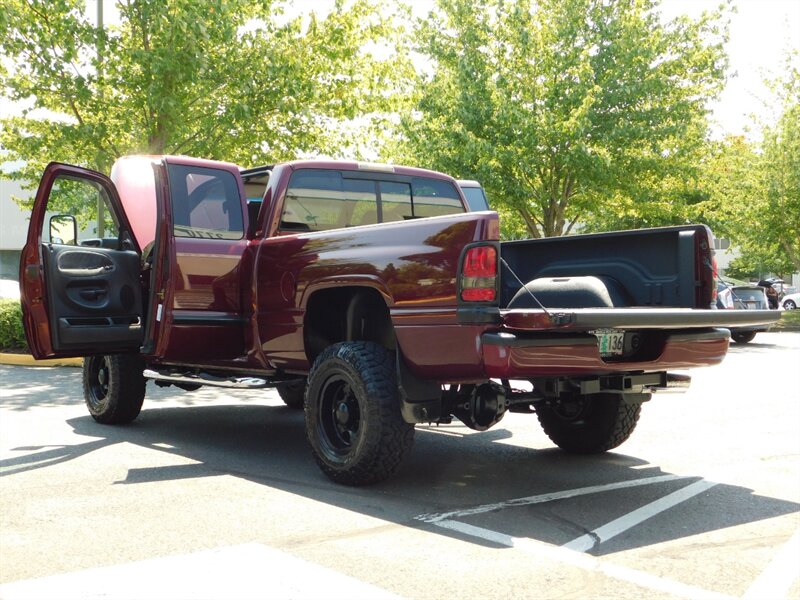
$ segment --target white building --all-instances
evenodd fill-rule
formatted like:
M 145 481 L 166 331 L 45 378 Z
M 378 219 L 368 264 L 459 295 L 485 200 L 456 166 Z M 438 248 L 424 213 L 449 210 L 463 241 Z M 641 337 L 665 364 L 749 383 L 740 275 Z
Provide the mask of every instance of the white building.
M 29 224 L 30 212 L 22 210 L 12 199 L 12 197 L 24 198 L 32 196 L 32 192 L 23 189 L 18 182 L 0 178 L 0 279 L 9 279 L 18 280 L 19 265 L 21 250 L 25 243 Z

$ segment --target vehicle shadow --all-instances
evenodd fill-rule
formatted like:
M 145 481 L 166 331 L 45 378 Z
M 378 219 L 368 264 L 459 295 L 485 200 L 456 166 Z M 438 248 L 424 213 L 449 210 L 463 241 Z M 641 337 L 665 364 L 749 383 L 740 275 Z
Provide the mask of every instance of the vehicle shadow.
M 494 543 L 437 527 L 415 517 L 501 502 L 508 504 L 500 516 L 496 510 L 477 516 L 465 517 L 465 521 L 494 527 L 506 534 L 561 545 L 615 518 L 621 510 L 634 510 L 643 497 L 619 490 L 532 505 L 515 505 L 508 500 L 573 489 L 668 475 L 661 469 L 638 458 L 616 453 L 577 458 L 552 448 L 540 449 L 514 444 L 513 433 L 502 425 L 481 434 L 458 426 L 418 427 L 413 451 L 393 479 L 372 487 L 352 488 L 334 484 L 324 477 L 315 464 L 305 438 L 303 413 L 280 406 L 246 403 L 174 407 L 146 406 L 138 420 L 129 425 L 112 427 L 98 424 L 87 415 L 67 420 L 77 435 L 87 437 L 87 442 L 72 445 L 14 450 L 36 450 L 30 454 L 0 462 L 4 477 L 61 463 L 116 444 L 127 443 L 189 459 L 196 464 L 129 469 L 116 486 L 228 475 L 410 527 L 421 528 L 495 548 Z M 744 487 L 718 484 L 699 499 L 674 508 L 682 514 L 681 527 L 646 528 L 594 549 L 593 554 L 604 555 L 768 519 L 800 511 L 797 503 L 761 496 Z M 702 472 L 696 478 L 676 479 L 662 484 L 645 486 L 653 500 L 702 478 Z
M 26 411 L 35 406 L 44 407 L 62 406 L 82 403 L 81 380 L 81 370 L 75 368 L 53 367 L 25 367 L 0 365 L 0 380 L 2 384 L 0 391 L 0 398 L 3 408 L 19 411 Z
M 226 474 L 407 526 L 425 528 L 492 547 L 492 543 L 443 529 L 417 519 L 421 515 L 507 502 L 500 516 L 497 510 L 466 518 L 466 522 L 492 527 L 507 534 L 561 545 L 615 518 L 620 514 L 689 484 L 702 476 L 645 486 L 636 494 L 619 490 L 551 502 L 515 506 L 507 501 L 559 491 L 671 475 L 641 459 L 617 453 L 586 457 L 571 456 L 549 446 L 541 449 L 522 439 L 528 418 L 532 429 L 539 430 L 534 417 L 514 415 L 491 430 L 479 434 L 458 425 L 417 427 L 414 449 L 397 474 L 387 482 L 367 488 L 351 488 L 331 483 L 317 468 L 306 441 L 303 414 L 280 405 L 264 403 L 265 391 L 240 392 L 221 404 L 219 391 L 202 389 L 189 394 L 148 384 L 147 401 L 139 418 L 129 426 L 102 426 L 86 415 L 66 420 L 76 434 L 87 441 L 76 444 L 13 448 L 28 453 L 0 461 L 0 474 L 7 476 L 57 465 L 119 443 L 131 443 L 154 451 L 172 453 L 196 464 L 128 469 L 126 477 L 115 484 L 123 485 L 206 477 Z M 703 495 L 673 509 L 681 514 L 681 527 L 636 530 L 636 535 L 625 535 L 594 550 L 595 554 L 612 553 L 797 512 L 800 504 L 757 495 L 745 487 L 718 484 Z M 80 369 L 20 369 L 3 371 L 2 408 L 17 411 L 70 404 L 83 411 Z
M 0 404 L 2 408 L 17 411 L 26 411 L 35 408 L 44 408 L 75 405 L 80 406 L 84 405 L 82 387 L 82 370 L 78 368 L 50 367 L 28 367 L 0 365 Z M 189 394 L 172 387 L 162 388 L 148 381 L 146 395 L 145 408 L 165 402 L 178 403 L 187 406 L 206 404 L 217 397 L 218 393 L 213 388 L 200 390 Z M 252 391 L 237 391 L 236 400 L 257 400 L 263 396 L 263 389 Z

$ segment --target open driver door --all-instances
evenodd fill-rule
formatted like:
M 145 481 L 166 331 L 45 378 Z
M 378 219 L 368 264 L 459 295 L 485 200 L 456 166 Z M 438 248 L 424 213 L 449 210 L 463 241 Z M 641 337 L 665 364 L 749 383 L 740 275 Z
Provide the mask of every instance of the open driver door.
M 140 276 L 141 250 L 122 208 L 115 186 L 109 178 L 95 171 L 60 163 L 50 163 L 45 170 L 37 192 L 20 264 L 21 300 L 25 333 L 33 356 L 38 359 L 106 354 L 139 350 L 144 334 L 142 288 Z

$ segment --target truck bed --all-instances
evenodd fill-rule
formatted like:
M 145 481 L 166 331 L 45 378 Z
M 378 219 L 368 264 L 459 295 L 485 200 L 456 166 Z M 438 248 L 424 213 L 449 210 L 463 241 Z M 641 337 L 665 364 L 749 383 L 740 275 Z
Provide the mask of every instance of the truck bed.
M 608 278 L 620 285 L 623 306 L 649 306 L 696 308 L 710 308 L 712 304 L 710 300 L 702 306 L 698 305 L 697 286 L 708 285 L 704 293 L 711 293 L 713 276 L 710 249 L 702 246 L 707 243 L 707 230 L 703 225 L 686 226 L 506 242 L 501 243 L 501 257 L 522 282 L 526 283 L 539 278 L 563 278 L 581 276 L 598 276 Z M 506 308 L 519 289 L 520 283 L 504 269 L 500 294 L 500 305 Z M 701 263 L 696 259 L 699 251 Z

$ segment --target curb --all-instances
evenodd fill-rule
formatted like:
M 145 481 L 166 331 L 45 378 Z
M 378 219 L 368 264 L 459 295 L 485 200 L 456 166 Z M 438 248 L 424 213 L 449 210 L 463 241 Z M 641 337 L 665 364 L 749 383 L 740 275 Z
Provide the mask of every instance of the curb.
M 38 367 L 82 367 L 83 362 L 83 358 L 66 358 L 54 359 L 36 360 L 30 355 L 26 354 L 0 353 L 0 364 L 19 366 Z
M 790 323 L 784 323 L 780 325 L 774 324 L 769 328 L 769 332 L 774 333 L 778 333 L 783 331 L 790 332 L 800 332 L 800 324 Z

